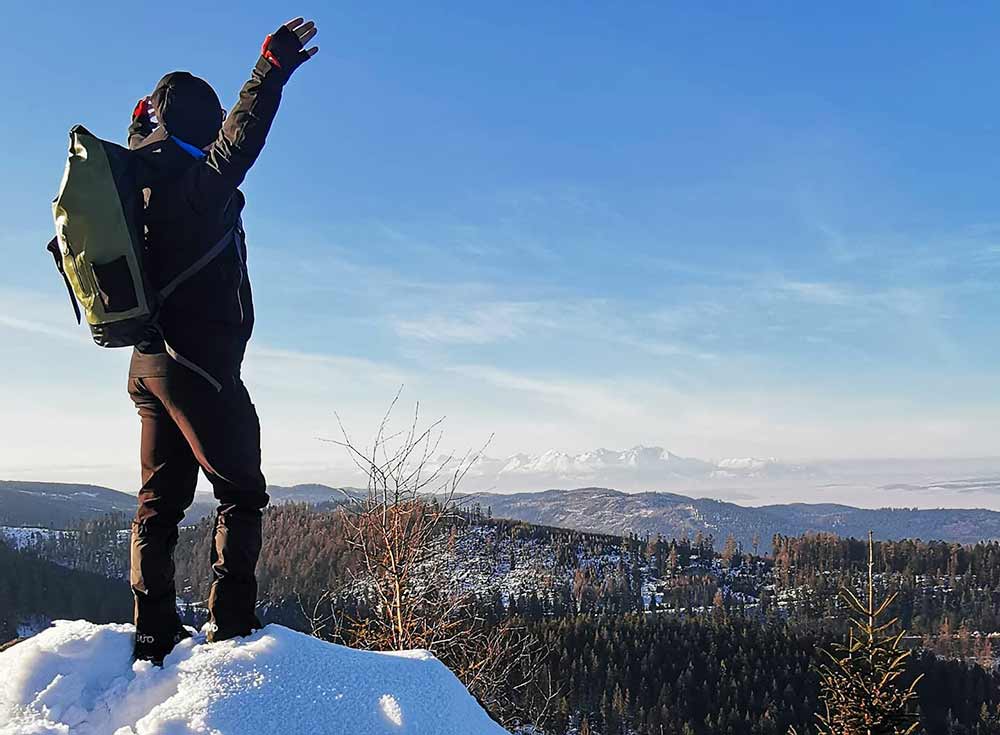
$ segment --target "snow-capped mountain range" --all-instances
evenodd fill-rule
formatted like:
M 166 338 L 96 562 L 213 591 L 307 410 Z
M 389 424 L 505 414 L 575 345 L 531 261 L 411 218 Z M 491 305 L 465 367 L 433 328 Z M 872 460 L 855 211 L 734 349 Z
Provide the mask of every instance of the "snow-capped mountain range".
M 587 487 L 613 488 L 625 492 L 665 492 L 694 497 L 711 497 L 752 505 L 806 502 L 837 503 L 867 507 L 980 507 L 1000 510 L 1000 458 L 952 459 L 821 460 L 796 463 L 773 457 L 733 457 L 710 460 L 681 456 L 661 447 L 639 445 L 626 450 L 596 449 L 579 453 L 551 450 L 539 454 L 519 453 L 503 458 L 484 456 L 477 460 L 461 483 L 463 492 L 511 493 Z M 436 463 L 445 463 L 448 458 L 440 457 Z
M 504 458 L 480 457 L 469 474 L 469 479 L 479 485 L 491 485 L 500 490 L 564 487 L 568 484 L 651 489 L 681 482 L 700 484 L 706 481 L 728 481 L 812 475 L 816 470 L 805 466 L 784 463 L 775 458 L 728 458 L 712 461 L 680 456 L 660 447 L 638 446 L 623 450 L 597 449 L 576 454 L 552 449 L 538 455 L 521 453 Z M 437 460 L 443 463 L 447 458 Z

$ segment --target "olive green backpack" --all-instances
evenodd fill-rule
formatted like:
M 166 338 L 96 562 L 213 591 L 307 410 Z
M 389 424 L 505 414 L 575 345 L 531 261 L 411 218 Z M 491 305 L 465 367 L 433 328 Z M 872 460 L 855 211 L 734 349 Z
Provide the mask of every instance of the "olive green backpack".
M 107 348 L 139 344 L 155 335 L 155 299 L 144 269 L 144 235 L 141 223 L 142 206 L 141 192 L 136 184 L 132 158 L 126 148 L 97 138 L 79 124 L 70 131 L 69 155 L 59 192 L 52 206 L 57 236 L 47 245 L 65 282 L 79 323 L 81 319 L 81 307 L 96 343 Z
M 47 245 L 68 290 L 78 324 L 81 320 L 81 307 L 95 342 L 103 347 L 118 347 L 144 344 L 161 335 L 156 320 L 159 305 L 183 282 L 203 268 L 234 239 L 234 229 L 161 289 L 154 289 L 146 269 L 142 192 L 136 178 L 136 160 L 128 149 L 98 138 L 80 125 L 71 128 L 69 154 L 59 192 L 52 205 L 56 236 Z

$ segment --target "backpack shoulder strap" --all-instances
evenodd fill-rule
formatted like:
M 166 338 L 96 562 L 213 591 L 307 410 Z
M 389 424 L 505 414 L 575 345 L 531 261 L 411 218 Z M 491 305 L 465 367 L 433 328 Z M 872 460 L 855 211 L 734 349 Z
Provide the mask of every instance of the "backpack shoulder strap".
M 159 297 L 161 301 L 165 300 L 183 283 L 198 273 L 223 251 L 230 242 L 235 239 L 237 228 L 241 225 L 237 225 L 227 230 L 221 239 L 193 263 L 176 276 L 159 291 Z

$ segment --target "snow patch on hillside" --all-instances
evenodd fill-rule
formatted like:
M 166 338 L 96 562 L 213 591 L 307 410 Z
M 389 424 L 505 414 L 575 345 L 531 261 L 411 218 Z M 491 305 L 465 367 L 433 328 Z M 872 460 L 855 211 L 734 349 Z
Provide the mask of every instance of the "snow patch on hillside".
M 61 538 L 74 533 L 72 532 L 33 527 L 22 527 L 0 526 L 0 539 L 16 550 L 24 550 L 38 545 L 55 538 Z
M 181 643 L 159 669 L 145 662 L 131 662 L 133 627 L 126 624 L 97 625 L 84 621 L 57 621 L 54 626 L 0 654 L 0 735 L 184 735 L 203 732 L 218 735 L 273 732 L 291 735 L 331 732 L 404 735 L 503 735 L 507 732 L 491 720 L 452 673 L 426 651 L 387 653 L 363 652 L 327 643 L 273 624 L 247 638 L 208 645 L 201 636 Z

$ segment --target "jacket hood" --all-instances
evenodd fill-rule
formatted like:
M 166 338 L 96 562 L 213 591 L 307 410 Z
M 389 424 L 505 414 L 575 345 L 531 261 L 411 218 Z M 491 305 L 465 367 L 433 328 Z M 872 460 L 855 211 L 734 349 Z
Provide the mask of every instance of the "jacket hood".
M 202 148 L 206 147 L 217 137 L 222 125 L 222 106 L 213 88 L 205 81 L 185 71 L 175 71 L 166 75 L 158 82 L 151 97 L 159 122 L 167 132 L 192 145 Z

